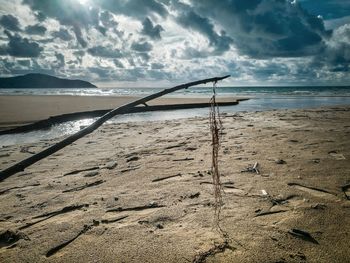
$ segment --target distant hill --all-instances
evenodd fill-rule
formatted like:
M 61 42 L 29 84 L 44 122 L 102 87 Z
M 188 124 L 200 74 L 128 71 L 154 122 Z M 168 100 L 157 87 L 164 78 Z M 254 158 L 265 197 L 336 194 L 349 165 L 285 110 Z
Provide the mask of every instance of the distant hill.
M 64 79 L 44 74 L 30 73 L 32 74 L 28 74 L 20 76 L 4 78 L 0 78 L 0 88 L 10 88 L 8 89 L 15 88 L 96 88 L 96 86 L 87 81 L 77 80 Z

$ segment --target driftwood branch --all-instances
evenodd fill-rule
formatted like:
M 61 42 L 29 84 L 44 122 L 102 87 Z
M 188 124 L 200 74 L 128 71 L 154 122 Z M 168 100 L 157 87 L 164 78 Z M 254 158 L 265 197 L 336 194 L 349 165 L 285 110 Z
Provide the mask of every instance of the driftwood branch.
M 228 76 L 220 77 L 210 78 L 179 85 L 145 97 L 119 107 L 112 110 L 105 114 L 90 125 L 76 133 L 42 151 L 28 158 L 23 160 L 8 168 L 0 172 L 0 182 L 7 178 L 16 173 L 22 171 L 26 168 L 33 164 L 50 155 L 56 152 L 70 144 L 86 135 L 91 133 L 98 128 L 105 122 L 118 114 L 122 114 L 126 113 L 129 109 L 134 107 L 165 95 L 182 89 L 186 89 L 192 86 L 203 84 L 211 82 L 217 82 L 224 79 L 229 77 L 231 75 L 226 75 Z

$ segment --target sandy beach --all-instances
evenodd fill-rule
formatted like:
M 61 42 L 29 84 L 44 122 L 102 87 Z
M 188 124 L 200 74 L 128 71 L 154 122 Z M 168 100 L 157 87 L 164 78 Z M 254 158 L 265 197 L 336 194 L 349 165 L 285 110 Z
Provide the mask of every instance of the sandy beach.
M 350 177 L 350 107 L 330 107 L 308 110 L 286 110 L 225 114 L 222 118 L 224 128 L 219 163 L 224 192 L 220 225 L 227 234 L 227 240 L 213 228 L 213 191 L 209 172 L 211 164 L 211 142 L 208 118 L 194 118 L 164 121 L 109 124 L 58 152 L 0 183 L 0 262 L 7 262 L 348 262 L 350 245 Z M 56 139 L 33 144 L 8 146 L 0 149 L 0 165 L 2 169 L 39 151 L 60 140 Z M 258 161 L 260 173 L 240 172 Z
M 138 99 L 140 97 L 122 96 L 115 97 L 109 96 L 72 96 L 64 95 L 60 96 L 56 95 L 15 95 L 11 96 L 0 96 L 0 126 L 15 126 L 20 124 L 29 123 L 48 118 L 51 116 L 68 113 L 106 109 L 112 109 Z M 147 103 L 150 105 L 178 104 L 194 103 L 205 103 L 209 101 L 209 98 L 177 98 L 170 97 L 166 98 L 159 98 Z M 226 97 L 218 99 L 222 102 L 234 101 L 238 99 Z
M 237 0 L 204 1 L 184 0 L 140 0 L 104 1 L 83 0 L 51 1 L 1 1 L 0 24 L 1 37 L 0 50 L 0 263 L 222 263 L 350 263 L 350 1 L 274 0 L 241 1 Z

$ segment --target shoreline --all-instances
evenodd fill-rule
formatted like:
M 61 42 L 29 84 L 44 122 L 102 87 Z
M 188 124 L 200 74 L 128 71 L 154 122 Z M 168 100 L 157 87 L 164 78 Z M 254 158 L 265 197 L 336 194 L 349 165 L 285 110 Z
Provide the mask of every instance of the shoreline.
M 112 109 L 140 98 L 141 97 L 123 96 L 108 97 L 98 96 L 82 96 L 60 95 L 13 95 L 9 96 L 0 96 L 0 126 L 10 126 L 29 123 L 49 118 L 51 116 L 77 112 Z M 188 104 L 195 103 L 208 103 L 210 98 L 177 98 L 167 97 L 165 98 L 159 98 L 149 102 L 148 104 L 152 106 L 157 105 Z M 229 102 L 236 101 L 242 98 L 223 97 L 218 100 L 220 102 Z
M 2 129 L 14 127 L 31 123 L 45 119 L 54 116 L 78 112 L 112 109 L 140 98 L 131 96 L 88 96 L 66 95 L 0 95 L 0 125 Z M 273 105 L 276 105 L 275 109 L 289 109 L 308 108 L 350 105 L 350 101 L 349 97 L 343 96 L 322 96 L 318 97 L 302 96 L 295 96 L 291 97 L 285 96 L 266 98 L 263 97 L 241 96 L 234 97 L 230 96 L 219 96 L 217 98 L 218 102 L 233 102 L 248 99 L 248 102 L 237 105 L 232 107 L 233 113 L 235 110 L 244 111 L 269 110 L 274 109 Z M 183 104 L 200 103 L 209 103 L 210 96 L 204 97 L 165 97 L 159 98 L 148 103 L 150 106 L 161 105 Z

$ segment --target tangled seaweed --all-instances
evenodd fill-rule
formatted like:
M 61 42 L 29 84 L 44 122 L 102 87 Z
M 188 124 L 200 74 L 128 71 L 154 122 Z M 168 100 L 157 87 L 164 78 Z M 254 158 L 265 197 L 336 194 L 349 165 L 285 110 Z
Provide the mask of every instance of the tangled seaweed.
M 215 210 L 214 215 L 214 223 L 220 230 L 219 222 L 222 203 L 222 188 L 218 164 L 218 157 L 219 153 L 221 132 L 223 127 L 220 116 L 219 108 L 216 102 L 216 86 L 217 82 L 213 82 L 213 95 L 210 101 L 211 105 L 209 115 L 210 128 L 212 139 L 212 158 L 211 173 L 213 181 L 214 195 L 215 199 L 214 206 Z

